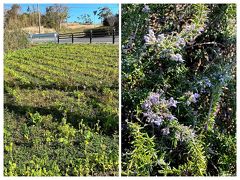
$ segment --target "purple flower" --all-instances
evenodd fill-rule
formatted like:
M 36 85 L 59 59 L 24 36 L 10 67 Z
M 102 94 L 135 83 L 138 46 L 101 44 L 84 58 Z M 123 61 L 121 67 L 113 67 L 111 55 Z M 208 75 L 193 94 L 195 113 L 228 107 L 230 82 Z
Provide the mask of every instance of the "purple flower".
M 152 121 L 155 125 L 160 126 L 162 124 L 163 120 L 161 117 L 158 116 Z
M 199 98 L 201 96 L 197 93 L 195 93 L 193 94 L 194 98 Z
M 144 36 L 145 43 L 148 44 L 152 44 L 156 43 L 157 39 L 156 38 L 153 30 L 151 29 L 149 29 L 149 33 L 148 34 Z
M 143 110 L 149 110 L 151 108 L 152 104 L 150 101 L 145 101 L 141 106 Z
M 166 136 L 166 135 L 170 134 L 169 128 L 167 127 L 165 128 L 164 128 L 161 130 L 162 134 Z
M 197 25 L 193 24 L 191 26 L 191 30 L 194 30 L 196 26 Z
M 204 31 L 204 27 L 200 27 L 199 29 L 198 27 L 198 32 L 201 33 Z
M 183 58 L 182 60 L 182 55 L 178 54 L 176 54 L 177 57 L 179 62 L 184 62 Z
M 206 86 L 211 87 L 212 85 L 210 80 L 208 79 L 206 79 L 205 82 Z
M 153 106 L 154 105 L 155 105 L 159 103 L 159 100 L 160 94 L 156 93 L 152 93 L 149 97 L 149 99 Z
M 179 37 L 175 45 L 177 46 L 175 47 L 179 47 L 180 45 L 185 46 L 186 42 L 185 42 L 184 38 L 181 38 Z
M 149 29 L 149 34 L 150 36 L 154 36 L 155 38 L 155 34 L 153 30 L 151 29 Z
M 171 54 L 171 56 L 170 54 L 171 60 L 178 61 L 178 59 L 176 55 L 175 54 Z
M 150 43 L 150 39 L 148 35 L 145 35 L 144 37 L 145 43 Z
M 157 43 L 158 41 L 159 43 L 163 41 L 165 38 L 164 34 L 159 34 L 157 39 Z
M 168 101 L 168 106 L 171 107 L 177 107 L 177 103 L 179 103 L 175 100 L 174 99 L 172 96 Z
M 171 60 L 178 61 L 176 62 L 181 62 L 181 63 L 185 61 L 182 59 L 182 54 L 181 56 L 178 52 L 177 54 L 171 54 L 170 56 Z
M 167 117 L 171 122 L 173 120 L 177 118 L 171 114 L 170 113 Z
M 196 103 L 197 102 L 197 98 L 199 98 L 201 96 L 197 93 L 195 93 L 191 95 L 189 99 L 190 102 Z
M 211 87 L 212 85 L 211 81 L 206 77 L 204 77 L 203 80 L 202 80 L 197 83 L 201 86 L 207 87 Z
M 223 75 L 221 75 L 223 74 L 219 75 L 219 81 L 222 83 L 226 82 L 225 81 L 225 79 Z
M 188 99 L 186 103 L 188 105 L 188 107 L 191 103 Z
M 145 4 L 143 9 L 141 10 L 145 13 L 148 13 L 150 10 L 149 6 Z
M 186 27 L 186 31 L 191 31 L 195 30 L 196 25 L 194 24 L 190 25 L 187 25 Z
M 161 117 L 155 113 L 151 111 L 146 112 L 148 113 L 144 113 L 144 116 L 147 117 L 147 121 L 156 125 L 159 126 L 161 125 L 163 121 L 162 117 Z

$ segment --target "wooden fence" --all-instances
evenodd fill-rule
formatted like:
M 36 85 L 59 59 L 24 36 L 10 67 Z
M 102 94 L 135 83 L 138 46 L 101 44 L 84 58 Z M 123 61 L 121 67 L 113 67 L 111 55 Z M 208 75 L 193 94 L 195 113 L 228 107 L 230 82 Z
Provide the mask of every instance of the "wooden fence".
M 118 35 L 118 30 L 117 33 L 115 29 L 111 29 L 113 30 L 104 31 L 100 31 L 94 32 L 91 30 L 88 32 L 76 32 L 72 33 L 58 34 L 57 39 L 59 44 L 61 39 L 71 39 L 71 42 L 74 43 L 74 40 L 77 39 L 89 38 L 89 42 L 92 43 L 93 38 L 97 38 L 102 37 L 102 38 L 107 37 L 112 37 L 112 43 L 115 44 L 116 35 L 117 37 Z

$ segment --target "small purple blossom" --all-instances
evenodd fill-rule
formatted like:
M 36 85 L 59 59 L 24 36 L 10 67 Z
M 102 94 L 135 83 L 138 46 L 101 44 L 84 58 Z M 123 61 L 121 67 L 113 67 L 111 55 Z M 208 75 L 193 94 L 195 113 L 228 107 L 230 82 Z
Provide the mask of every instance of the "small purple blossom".
M 195 93 L 191 95 L 189 101 L 190 99 L 190 102 L 196 103 L 197 102 L 197 98 L 199 98 L 201 96 L 197 93 Z
M 150 123 L 152 123 L 158 126 L 160 126 L 162 124 L 163 120 L 164 119 L 157 114 L 150 110 L 151 111 L 146 112 L 148 113 L 143 113 L 144 117 L 147 117 L 147 121 Z
M 175 101 L 173 97 L 171 97 L 168 102 L 168 106 L 171 107 L 177 107 L 177 103 L 178 103 L 176 100 Z
M 203 88 L 207 87 L 211 87 L 212 85 L 211 81 L 206 77 L 204 77 L 203 80 L 199 81 L 198 83 L 199 85 L 205 87 Z
M 151 29 L 149 29 L 149 33 L 144 36 L 145 43 L 148 44 L 153 44 L 157 42 L 157 40 L 155 36 L 154 31 Z
M 186 28 L 187 31 L 191 31 L 195 30 L 196 25 L 194 24 L 190 24 L 192 25 L 187 25 Z
M 151 29 L 149 29 L 149 34 L 150 36 L 154 36 L 155 38 L 155 34 L 153 30 Z
M 149 43 L 150 41 L 150 37 L 147 35 L 144 36 L 145 43 Z
M 197 93 L 195 93 L 193 94 L 194 98 L 199 98 L 201 96 Z
M 176 54 L 177 57 L 179 62 L 184 62 L 183 58 L 182 60 L 182 55 L 178 54 Z
M 171 60 L 178 61 L 178 59 L 176 55 L 175 54 L 171 54 L 171 56 L 170 54 Z
M 143 9 L 141 10 L 145 13 L 151 12 L 150 11 L 150 10 L 149 6 L 145 4 Z
M 143 110 L 149 110 L 151 108 L 152 104 L 150 101 L 146 101 L 141 105 L 143 106 L 141 106 Z
M 188 105 L 188 107 L 191 103 L 188 99 L 186 103 Z
M 185 93 L 188 97 L 187 101 L 186 102 L 187 105 L 190 105 L 192 103 L 196 103 L 198 98 L 200 97 L 200 94 L 196 93 L 188 92 L 186 93 Z
M 211 87 L 212 85 L 210 80 L 208 79 L 206 79 L 205 82 L 206 86 Z
M 198 30 L 199 33 L 202 33 L 204 31 L 204 27 L 199 27 Z
M 167 118 L 171 121 L 177 118 L 171 114 L 170 114 L 166 116 L 168 117 Z
M 164 34 L 159 34 L 157 38 L 157 42 L 159 42 L 159 43 L 163 41 L 165 38 Z
M 226 82 L 225 81 L 224 77 L 221 73 L 221 75 L 219 75 L 219 81 L 222 83 Z
M 177 46 L 175 47 L 185 46 L 186 42 L 185 42 L 184 38 L 181 38 L 179 37 L 175 45 Z
M 167 126 L 165 129 L 164 127 L 161 131 L 164 136 L 168 135 L 169 134 L 170 134 L 169 128 Z
M 158 116 L 152 121 L 155 125 L 160 126 L 162 124 L 163 120 L 161 117 Z
M 185 60 L 182 59 L 182 54 L 181 56 L 178 52 L 177 54 L 171 54 L 170 56 L 171 60 L 178 61 L 176 62 L 181 62 L 181 63 L 185 61 Z
M 194 30 L 196 27 L 196 25 L 194 24 L 191 25 L 191 30 Z
M 142 104 L 141 107 L 143 111 L 143 116 L 146 121 L 146 122 L 159 126 L 161 125 L 163 121 L 171 121 L 178 118 L 172 115 L 169 109 L 171 107 L 177 107 L 177 103 L 179 103 L 172 97 L 168 100 L 167 100 L 163 97 L 161 98 L 162 93 L 155 93 L 153 92 L 149 94 L 149 95 L 146 99 Z
M 151 96 L 150 94 L 149 99 L 153 106 L 154 105 L 155 105 L 159 103 L 159 100 L 160 94 L 156 93 L 151 93 Z

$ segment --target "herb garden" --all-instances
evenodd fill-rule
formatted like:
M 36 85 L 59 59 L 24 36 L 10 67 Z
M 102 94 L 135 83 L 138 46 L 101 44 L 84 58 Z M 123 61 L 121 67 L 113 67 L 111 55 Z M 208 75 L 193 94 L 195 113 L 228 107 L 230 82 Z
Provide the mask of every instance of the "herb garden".
M 4 54 L 4 176 L 75 176 L 118 175 L 118 164 L 119 159 L 118 154 L 118 86 L 118 47 L 114 45 L 95 44 L 95 45 L 86 44 L 70 45 L 45 44 Z
M 122 139 L 122 175 L 133 176 L 229 176 L 236 175 L 236 4 L 152 4 L 148 5 L 138 4 L 123 4 L 122 9 Z

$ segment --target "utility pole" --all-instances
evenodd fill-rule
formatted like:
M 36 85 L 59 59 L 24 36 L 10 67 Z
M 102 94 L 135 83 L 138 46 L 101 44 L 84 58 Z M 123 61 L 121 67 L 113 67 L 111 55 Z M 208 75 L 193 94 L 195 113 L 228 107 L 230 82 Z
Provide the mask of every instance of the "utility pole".
M 93 11 L 94 15 L 94 29 L 95 27 L 95 17 L 97 13 L 97 9 L 96 11 Z
M 37 4 L 38 14 L 38 19 L 39 31 L 39 35 L 41 32 L 41 16 L 39 4 Z

